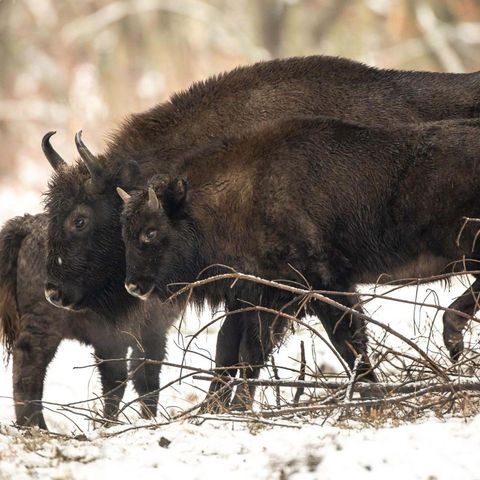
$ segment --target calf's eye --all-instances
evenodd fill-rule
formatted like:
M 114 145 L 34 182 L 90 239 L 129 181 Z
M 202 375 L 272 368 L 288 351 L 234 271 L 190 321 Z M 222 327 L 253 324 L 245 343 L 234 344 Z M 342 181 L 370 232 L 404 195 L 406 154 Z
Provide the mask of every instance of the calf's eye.
M 140 237 L 140 240 L 144 243 L 149 243 L 153 241 L 157 236 L 158 235 L 158 231 L 156 229 L 152 228 L 150 228 L 142 233 Z
M 86 225 L 86 220 L 84 217 L 80 216 L 76 218 L 75 217 L 74 224 L 77 231 L 80 231 L 84 229 Z

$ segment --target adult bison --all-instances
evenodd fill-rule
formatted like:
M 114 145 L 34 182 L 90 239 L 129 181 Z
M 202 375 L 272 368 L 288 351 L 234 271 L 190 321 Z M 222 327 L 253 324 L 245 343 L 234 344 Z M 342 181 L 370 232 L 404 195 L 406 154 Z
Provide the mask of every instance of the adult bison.
M 81 313 L 58 309 L 49 304 L 44 297 L 43 285 L 45 278 L 47 223 L 45 215 L 27 215 L 10 220 L 0 232 L 0 336 L 8 357 L 13 355 L 13 391 L 17 424 L 22 425 L 35 425 L 47 429 L 42 410 L 42 399 L 45 374 L 62 339 L 73 339 L 94 347 L 96 357 L 101 360 L 108 360 L 98 364 L 104 398 L 104 416 L 111 419 L 116 417 L 127 379 L 127 362 L 117 360 L 126 357 L 128 347 L 132 348 L 132 358 L 147 358 L 162 361 L 165 356 L 166 334 L 177 313 L 174 306 L 160 305 L 159 301 L 147 302 L 142 307 L 118 317 L 108 318 L 89 311 Z M 133 361 L 130 366 L 132 381 L 137 392 L 141 397 L 141 412 L 144 417 L 155 416 L 157 411 L 160 364 L 143 365 Z
M 359 283 L 372 283 L 385 273 L 389 279 L 431 276 L 456 269 L 478 270 L 480 247 L 471 253 L 477 228 L 465 228 L 458 244 L 456 239 L 465 216 L 480 217 L 480 120 L 448 121 L 390 128 L 368 127 L 333 119 L 319 118 L 294 118 L 274 123 L 244 136 L 226 139 L 219 145 L 185 156 L 171 176 L 154 176 L 150 189 L 131 195 L 119 190 L 126 204 L 122 218 L 127 267 L 126 286 L 135 295 L 145 298 L 154 290 L 163 298 L 167 296 L 172 285 L 196 280 L 200 272 L 220 272 L 220 266 L 211 270 L 211 265 L 226 265 L 238 271 L 264 278 L 297 282 L 300 273 L 314 289 L 352 293 L 332 297 L 347 307 L 356 307 L 355 286 Z M 223 365 L 263 365 L 274 344 L 282 335 L 287 322 L 281 317 L 260 312 L 256 314 L 261 320 L 237 324 L 237 345 L 232 344 L 221 353 Z M 310 302 L 308 310 L 320 318 L 334 346 L 352 368 L 357 354 L 362 356 L 358 371 L 368 379 L 375 379 L 367 358 L 365 327 L 361 319 L 322 302 Z M 291 314 L 299 309 L 299 299 L 286 292 L 247 282 L 226 280 L 193 290 L 193 298 L 217 304 L 223 297 L 240 307 L 258 305 Z M 258 367 L 246 370 L 247 377 L 257 376 Z M 237 392 L 235 404 L 245 401 Z M 233 375 L 237 369 L 231 368 L 224 373 Z
M 44 138 L 43 145 L 46 156 L 57 172 L 51 180 L 46 203 L 49 220 L 49 243 L 47 295 L 56 305 L 73 309 L 90 308 L 97 311 L 123 309 L 133 301 L 124 290 L 125 265 L 119 218 L 122 203 L 114 191 L 117 185 L 128 191 L 143 185 L 153 174 L 173 171 L 180 157 L 188 151 L 201 147 L 214 139 L 242 132 L 266 122 L 303 114 L 336 116 L 369 125 L 380 125 L 476 116 L 480 108 L 480 73 L 464 74 L 446 74 L 381 70 L 340 58 L 314 56 L 271 61 L 240 68 L 193 85 L 186 91 L 173 96 L 169 101 L 143 113 L 131 116 L 113 137 L 105 153 L 95 157 L 83 143 L 79 133 L 76 138 L 81 161 L 69 167 L 51 147 L 49 134 Z M 223 364 L 222 343 L 237 344 L 239 318 L 232 316 L 223 323 L 219 336 L 216 361 Z M 235 309 L 235 304 L 226 303 L 229 310 Z M 475 308 L 472 302 L 464 308 Z

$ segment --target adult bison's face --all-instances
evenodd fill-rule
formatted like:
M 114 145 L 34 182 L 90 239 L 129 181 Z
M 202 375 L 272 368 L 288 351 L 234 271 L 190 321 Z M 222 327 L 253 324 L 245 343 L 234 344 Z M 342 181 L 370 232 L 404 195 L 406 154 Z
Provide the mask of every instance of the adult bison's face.
M 114 185 L 121 183 L 127 186 L 138 173 L 138 167 L 131 162 L 108 171 L 103 166 L 103 159 L 95 156 L 84 146 L 80 131 L 75 138 L 81 160 L 70 166 L 65 163 L 53 149 L 49 142 L 52 131 L 44 137 L 42 145 L 47 158 L 55 170 L 46 195 L 46 206 L 49 219 L 47 273 L 45 288 L 45 295 L 48 301 L 58 307 L 75 310 L 87 308 L 98 311 L 112 310 L 122 302 L 122 295 L 126 297 L 123 287 L 125 271 L 124 249 L 121 237 L 120 215 L 121 203 L 115 191 Z
M 192 280 L 198 271 L 198 257 L 197 253 L 198 237 L 186 206 L 187 188 L 186 180 L 180 179 L 170 180 L 156 178 L 148 189 L 130 196 L 119 188 L 118 193 L 125 203 L 122 215 L 122 237 L 124 241 L 127 267 L 125 281 L 125 288 L 132 295 L 145 301 L 154 291 L 163 301 L 181 285 Z

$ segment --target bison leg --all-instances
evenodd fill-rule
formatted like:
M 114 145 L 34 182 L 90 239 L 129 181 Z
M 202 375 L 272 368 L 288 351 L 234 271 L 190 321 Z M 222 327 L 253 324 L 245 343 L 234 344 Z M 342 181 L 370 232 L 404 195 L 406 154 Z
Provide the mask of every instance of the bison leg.
M 61 340 L 55 333 L 46 330 L 47 324 L 44 319 L 31 315 L 24 315 L 21 320 L 21 331 L 15 343 L 13 353 L 13 392 L 17 424 L 23 426 L 35 426 L 47 430 L 46 423 L 43 414 L 42 401 L 45 375 L 48 367 L 53 358 Z
M 122 360 L 118 361 L 110 361 L 108 360 L 126 358 L 128 348 L 127 344 L 114 338 L 110 345 L 102 344 L 103 345 L 94 344 L 95 354 L 98 359 L 98 367 L 100 374 L 102 386 L 102 393 L 104 397 L 104 416 L 108 419 L 115 419 L 118 415 L 120 401 L 123 397 L 125 391 L 127 378 L 127 362 Z M 104 341 L 109 339 L 101 339 Z
M 226 385 L 229 378 L 234 378 L 239 370 L 243 378 L 248 379 L 258 378 L 261 369 L 266 362 L 274 347 L 283 336 L 287 322 L 284 318 L 269 314 L 252 312 L 240 312 L 229 314 L 223 323 L 217 338 L 216 361 L 217 368 L 223 368 L 217 373 L 225 378 L 221 380 L 213 380 L 210 385 L 207 400 L 201 411 L 217 413 L 228 409 L 233 389 Z M 246 410 L 252 407 L 256 387 L 242 383 L 236 390 L 231 406 L 234 410 Z M 229 304 L 227 310 L 231 312 L 246 307 L 243 303 Z
M 133 381 L 135 389 L 141 398 L 141 413 L 143 418 L 151 418 L 156 416 L 159 396 L 161 363 L 145 364 L 141 362 L 131 362 L 130 368 L 133 372 Z M 136 343 L 132 348 L 132 358 L 144 358 L 161 362 L 164 360 L 166 351 L 166 338 L 164 330 L 156 331 L 154 326 L 147 326 L 142 340 L 143 352 Z
M 217 339 L 215 361 L 216 367 L 220 369 L 216 373 L 226 379 L 219 380 L 213 380 L 210 384 L 206 400 L 201 410 L 202 413 L 218 413 L 228 409 L 231 397 L 233 392 L 232 388 L 227 386 L 228 378 L 235 377 L 238 370 L 237 366 L 239 361 L 239 348 L 245 326 L 245 319 L 242 313 L 228 315 L 223 322 L 218 334 Z M 236 310 L 232 304 L 227 310 Z
M 449 311 L 446 311 L 443 316 L 443 322 L 444 326 L 443 335 L 444 343 L 448 350 L 453 361 L 457 361 L 462 352 L 464 347 L 463 338 L 463 332 L 469 320 Z M 477 278 L 473 284 L 459 297 L 451 304 L 449 308 L 457 310 L 474 315 L 479 307 L 478 303 L 480 290 L 480 278 Z
M 346 313 L 334 306 L 329 305 L 323 302 L 317 301 L 312 304 L 316 314 L 320 318 L 330 340 L 337 351 L 352 370 L 355 364 L 356 359 L 360 354 L 361 358 L 357 370 L 358 377 L 369 381 L 378 382 L 367 354 L 367 344 L 368 342 L 365 323 L 363 319 L 355 315 Z M 344 299 L 341 303 L 346 306 L 363 313 L 363 309 L 359 305 L 359 296 L 352 296 Z
M 284 317 L 263 313 L 249 313 L 247 319 L 245 319 L 245 325 L 239 350 L 239 359 L 240 373 L 244 379 L 254 379 L 258 378 L 261 369 L 267 361 L 273 349 L 283 338 L 288 321 Z M 235 410 L 243 411 L 252 409 L 256 386 L 243 383 L 238 386 L 234 397 L 232 401 L 231 408 Z

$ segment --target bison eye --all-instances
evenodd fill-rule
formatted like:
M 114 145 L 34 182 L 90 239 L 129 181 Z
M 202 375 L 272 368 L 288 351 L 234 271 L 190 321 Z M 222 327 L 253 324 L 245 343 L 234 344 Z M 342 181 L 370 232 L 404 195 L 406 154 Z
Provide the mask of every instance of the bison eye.
M 143 232 L 140 237 L 141 242 L 145 243 L 149 243 L 153 241 L 157 236 L 158 235 L 158 231 L 154 228 L 149 228 L 149 229 Z
M 80 231 L 84 229 L 87 223 L 85 217 L 81 216 L 78 217 L 74 219 L 74 225 L 77 231 Z

